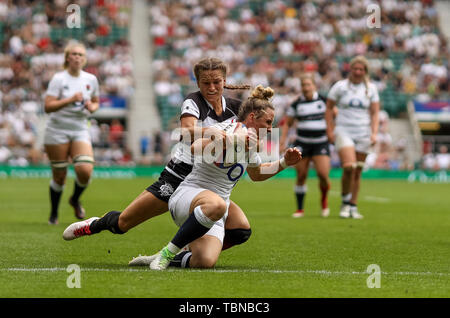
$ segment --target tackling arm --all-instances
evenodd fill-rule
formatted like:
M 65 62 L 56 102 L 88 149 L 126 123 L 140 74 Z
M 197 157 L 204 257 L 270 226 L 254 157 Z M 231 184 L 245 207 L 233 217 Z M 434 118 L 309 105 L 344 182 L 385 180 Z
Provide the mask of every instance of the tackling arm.
M 277 174 L 283 170 L 288 166 L 295 165 L 300 161 L 302 157 L 301 153 L 298 149 L 294 148 L 289 148 L 284 155 L 284 157 L 279 160 L 272 162 L 262 164 L 256 167 L 247 167 L 247 172 L 252 181 L 263 181 L 268 179 Z

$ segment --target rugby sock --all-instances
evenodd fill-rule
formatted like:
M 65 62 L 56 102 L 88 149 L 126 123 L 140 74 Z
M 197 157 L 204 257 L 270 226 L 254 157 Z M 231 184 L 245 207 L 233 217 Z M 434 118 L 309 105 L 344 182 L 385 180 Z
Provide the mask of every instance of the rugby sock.
M 197 206 L 187 219 L 181 226 L 176 234 L 169 244 L 168 247 L 169 251 L 175 254 L 178 253 L 181 248 L 193 241 L 201 237 L 208 232 L 211 227 L 216 223 L 207 217 L 202 211 L 200 206 Z
M 192 255 L 192 252 L 188 251 L 184 251 L 176 255 L 173 260 L 169 263 L 169 266 L 173 267 L 188 268 L 189 268 L 189 262 Z
M 303 210 L 303 204 L 304 198 L 306 194 L 307 190 L 307 185 L 296 185 L 294 189 L 295 194 L 297 203 L 297 210 Z
M 352 195 L 353 194 L 350 193 L 346 194 L 342 194 L 342 204 L 349 205 L 350 203 L 350 202 Z
M 118 223 L 119 217 L 121 212 L 117 211 L 111 211 L 107 213 L 103 216 L 103 217 L 97 220 L 95 220 L 90 224 L 89 229 L 90 230 L 92 234 L 98 233 L 104 230 L 108 230 L 114 234 L 121 234 L 126 233 L 119 229 Z
M 72 195 L 71 200 L 73 202 L 78 202 L 80 197 L 83 192 L 87 187 L 88 183 L 84 184 L 82 184 L 77 180 L 79 179 L 75 179 L 74 186 L 74 191 Z
M 58 184 L 52 179 L 50 183 L 50 191 L 51 211 L 51 218 L 56 218 L 58 214 L 58 210 L 59 204 L 61 197 L 63 191 L 64 185 L 60 185 Z
M 327 194 L 330 188 L 330 186 L 328 185 L 324 187 L 325 186 L 320 185 L 321 197 L 321 203 L 322 209 L 324 209 L 328 208 Z

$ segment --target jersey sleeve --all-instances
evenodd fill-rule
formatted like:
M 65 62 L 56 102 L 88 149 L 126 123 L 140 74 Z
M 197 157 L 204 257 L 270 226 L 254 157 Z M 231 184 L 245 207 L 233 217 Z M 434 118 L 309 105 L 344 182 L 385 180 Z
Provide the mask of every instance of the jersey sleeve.
M 340 82 L 336 82 L 331 88 L 328 94 L 327 98 L 336 102 L 339 100 L 340 90 Z
M 289 107 L 288 107 L 286 111 L 286 115 L 289 117 L 295 117 L 296 113 L 296 102 L 292 102 L 294 103 L 291 103 Z
M 372 103 L 377 102 L 381 101 L 380 100 L 377 87 L 375 86 L 377 85 L 371 84 L 371 90 L 372 92 L 370 98 L 370 102 Z
M 46 92 L 46 96 L 51 96 L 59 98 L 60 96 L 61 86 L 62 82 L 60 78 L 57 74 L 55 74 L 50 81 Z
M 198 105 L 191 99 L 186 99 L 183 103 L 181 109 L 181 114 L 180 116 L 187 114 L 193 115 L 194 117 L 199 118 L 200 118 L 200 111 Z
M 93 79 L 93 90 L 92 97 L 99 97 L 100 93 L 99 88 L 99 83 L 97 77 L 94 76 Z

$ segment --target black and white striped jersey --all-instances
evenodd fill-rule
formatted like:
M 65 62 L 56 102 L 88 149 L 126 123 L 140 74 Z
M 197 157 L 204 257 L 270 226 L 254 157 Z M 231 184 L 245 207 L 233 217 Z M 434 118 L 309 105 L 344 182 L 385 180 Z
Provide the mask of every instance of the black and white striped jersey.
M 310 143 L 314 144 L 327 142 L 325 114 L 326 106 L 325 98 L 315 92 L 312 100 L 306 100 L 302 95 L 291 104 L 286 113 L 290 117 L 295 118 L 297 122 L 296 130 L 297 134 L 297 140 L 304 143 Z
M 197 91 L 188 95 L 184 101 L 181 108 L 181 116 L 188 114 L 194 116 L 198 119 L 197 126 L 202 127 L 208 127 L 218 123 L 230 121 L 236 121 L 241 104 L 240 100 L 235 99 L 222 96 L 222 102 L 223 110 L 221 115 L 217 115 L 212 107 L 203 97 L 199 91 Z M 181 142 L 177 146 L 175 153 L 166 167 L 167 171 L 183 180 L 192 170 L 193 160 L 190 150 L 190 146 Z

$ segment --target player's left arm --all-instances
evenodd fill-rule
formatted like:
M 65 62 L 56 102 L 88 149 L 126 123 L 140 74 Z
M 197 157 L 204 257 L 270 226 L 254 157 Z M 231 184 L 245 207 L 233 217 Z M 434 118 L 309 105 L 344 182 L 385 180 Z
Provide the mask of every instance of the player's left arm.
M 371 121 L 371 136 L 370 141 L 371 139 L 371 145 L 375 145 L 377 141 L 377 137 L 379 125 L 379 114 L 380 102 L 372 102 L 370 106 L 369 110 Z
M 279 160 L 267 163 L 264 163 L 258 166 L 254 167 L 247 166 L 247 172 L 249 176 L 252 181 L 263 181 L 268 179 L 277 174 L 289 166 L 297 164 L 301 160 L 302 156 L 301 152 L 296 148 L 288 148 L 285 153 L 283 157 Z
M 91 113 L 92 113 L 98 110 L 100 106 L 99 101 L 100 90 L 98 81 L 96 77 L 94 76 L 90 76 L 92 77 L 89 81 L 90 85 L 91 85 L 93 90 L 92 93 L 91 98 L 86 100 L 84 104 L 85 104 L 85 109 L 86 109 Z
M 94 96 L 90 98 L 92 99 L 86 101 L 85 103 L 85 107 L 91 114 L 99 109 L 99 100 L 98 96 Z

